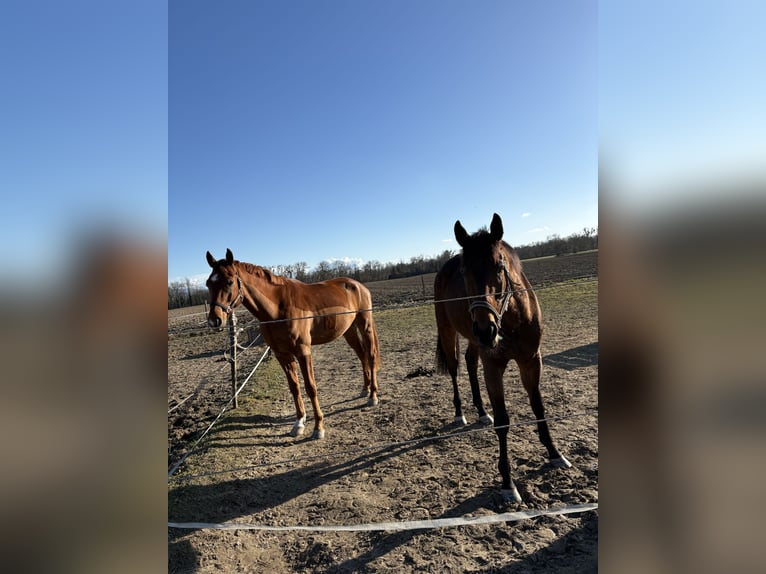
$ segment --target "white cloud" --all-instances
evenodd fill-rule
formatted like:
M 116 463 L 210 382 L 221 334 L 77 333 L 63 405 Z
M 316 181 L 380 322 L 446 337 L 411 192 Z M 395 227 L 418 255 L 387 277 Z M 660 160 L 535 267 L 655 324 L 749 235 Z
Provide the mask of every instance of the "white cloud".
M 530 216 L 532 214 L 529 212 L 523 212 L 521 216 L 522 218 L 526 218 Z
M 353 268 L 360 268 L 364 266 L 365 260 L 358 258 L 343 257 L 341 258 L 330 258 L 323 260 L 331 266 L 333 266 L 337 263 L 341 263 L 349 266 Z
M 543 226 L 545 227 L 540 227 L 534 228 L 526 232 L 529 233 L 537 233 L 542 232 L 549 231 L 550 228 L 547 226 Z
M 192 288 L 204 288 L 210 273 L 206 273 L 202 274 L 194 275 L 188 278 Z M 175 282 L 181 283 L 185 285 L 188 277 L 176 277 L 178 278 L 168 280 L 168 284 Z

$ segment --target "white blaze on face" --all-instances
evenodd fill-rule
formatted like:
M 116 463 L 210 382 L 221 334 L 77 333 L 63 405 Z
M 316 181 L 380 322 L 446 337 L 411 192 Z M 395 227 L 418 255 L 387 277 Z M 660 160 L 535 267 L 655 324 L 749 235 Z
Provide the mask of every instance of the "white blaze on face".
M 209 281 L 213 282 L 217 282 L 218 281 L 218 277 L 217 273 L 214 273 L 210 275 Z

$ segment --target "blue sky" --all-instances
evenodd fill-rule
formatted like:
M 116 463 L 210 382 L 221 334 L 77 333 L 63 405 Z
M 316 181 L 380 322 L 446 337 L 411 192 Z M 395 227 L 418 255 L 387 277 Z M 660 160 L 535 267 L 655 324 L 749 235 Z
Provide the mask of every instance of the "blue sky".
M 22 278 L 27 270 L 50 276 L 78 256 L 71 240 L 91 228 L 168 237 L 170 279 L 206 273 L 205 250 L 221 256 L 228 246 L 242 259 L 270 266 L 337 258 L 391 261 L 455 249 L 451 229 L 456 218 L 472 230 L 488 223 L 494 210 L 504 217 L 507 240 L 519 245 L 597 225 L 596 162 L 617 174 L 625 191 L 617 197 L 622 207 L 664 209 L 669 199 L 688 200 L 658 184 L 689 179 L 705 182 L 725 174 L 762 174 L 766 166 L 766 86 L 763 72 L 765 4 L 761 2 L 599 2 L 571 1 L 544 2 L 352 1 L 296 2 L 174 0 L 170 5 L 154 0 L 5 1 L 0 6 L 0 64 L 2 70 L 0 141 L 1 240 L 7 252 L 0 281 Z
M 700 188 L 719 183 L 724 194 L 742 178 L 764 176 L 766 152 L 766 76 L 764 72 L 766 3 L 758 0 L 671 2 L 649 0 L 645 2 L 603 1 L 599 3 L 599 114 L 600 164 L 619 178 L 615 203 L 632 215 L 666 210 L 673 205 L 700 204 L 703 200 Z
M 0 69 L 4 70 L 0 100 L 0 188 L 2 195 L 0 238 L 6 248 L 4 280 L 23 277 L 23 272 L 33 272 L 48 279 L 71 265 L 78 235 L 94 231 L 151 235 L 164 242 L 167 216 L 167 8 L 154 0 L 103 2 L 99 0 L 37 1 L 10 0 L 0 3 Z
M 239 259 L 265 266 L 306 261 L 311 267 L 326 259 L 395 261 L 457 249 L 451 232 L 457 218 L 471 231 L 488 224 L 495 210 L 504 218 L 507 241 L 524 244 L 597 226 L 597 18 L 595 2 L 340 1 L 275 2 L 186 0 L 170 2 L 169 77 L 169 195 L 168 274 L 170 280 L 207 273 L 206 250 L 221 258 L 228 246 Z

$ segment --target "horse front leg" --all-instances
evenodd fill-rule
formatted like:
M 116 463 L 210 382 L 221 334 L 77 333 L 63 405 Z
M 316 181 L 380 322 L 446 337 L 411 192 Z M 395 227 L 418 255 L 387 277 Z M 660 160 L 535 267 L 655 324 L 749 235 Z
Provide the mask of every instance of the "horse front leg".
M 306 393 L 312 404 L 314 413 L 315 425 L 312 437 L 314 439 L 319 439 L 324 438 L 325 434 L 323 423 L 323 414 L 319 405 L 317 388 L 314 376 L 313 363 L 310 346 L 303 346 L 302 353 L 298 357 L 298 361 L 303 375 Z
M 542 361 L 539 353 L 527 360 L 517 360 L 523 385 L 528 395 L 532 409 L 536 418 L 538 434 L 541 442 L 546 448 L 550 462 L 555 468 L 569 468 L 573 465 L 559 452 L 553 442 L 545 416 L 545 411 L 539 387 L 541 377 Z
M 505 503 L 521 503 L 521 497 L 511 477 L 507 440 L 509 429 L 509 417 L 506 409 L 502 379 L 504 369 L 493 365 L 489 367 L 485 361 L 484 365 L 485 377 L 485 383 L 494 415 L 495 431 L 498 438 L 499 449 L 498 470 L 501 476 L 501 495 Z
M 290 436 L 299 436 L 304 433 L 305 426 L 306 414 L 304 404 L 301 396 L 296 363 L 295 358 L 289 354 L 280 354 L 274 353 L 285 374 L 288 384 L 289 389 L 293 398 L 296 410 L 296 420 L 290 432 Z
M 479 415 L 480 422 L 486 425 L 491 425 L 494 421 L 491 415 L 486 412 L 481 396 L 478 378 L 478 349 L 475 344 L 469 343 L 468 347 L 465 354 L 465 358 L 472 396 L 473 403 L 477 410 Z

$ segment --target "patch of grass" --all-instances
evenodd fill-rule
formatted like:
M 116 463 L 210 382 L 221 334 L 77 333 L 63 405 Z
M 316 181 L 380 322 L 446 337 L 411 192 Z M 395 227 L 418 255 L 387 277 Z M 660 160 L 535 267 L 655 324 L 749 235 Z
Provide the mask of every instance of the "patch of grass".
M 552 316 L 568 316 L 580 315 L 584 312 L 598 308 L 598 280 L 591 281 L 575 281 L 558 284 L 554 286 L 535 290 L 543 315 L 543 320 Z
M 396 331 L 426 324 L 431 323 L 435 326 L 435 317 L 432 303 L 425 304 L 395 309 L 388 309 L 375 312 L 374 317 L 378 331 L 379 339 L 381 336 L 381 332 L 390 331 Z
M 268 414 L 272 412 L 274 403 L 282 400 L 287 390 L 287 383 L 283 370 L 274 356 L 270 354 L 260 365 L 243 391 L 239 396 L 239 403 L 241 407 L 245 407 L 250 414 Z M 248 367 L 247 371 L 241 369 L 239 385 L 249 373 L 252 367 Z

